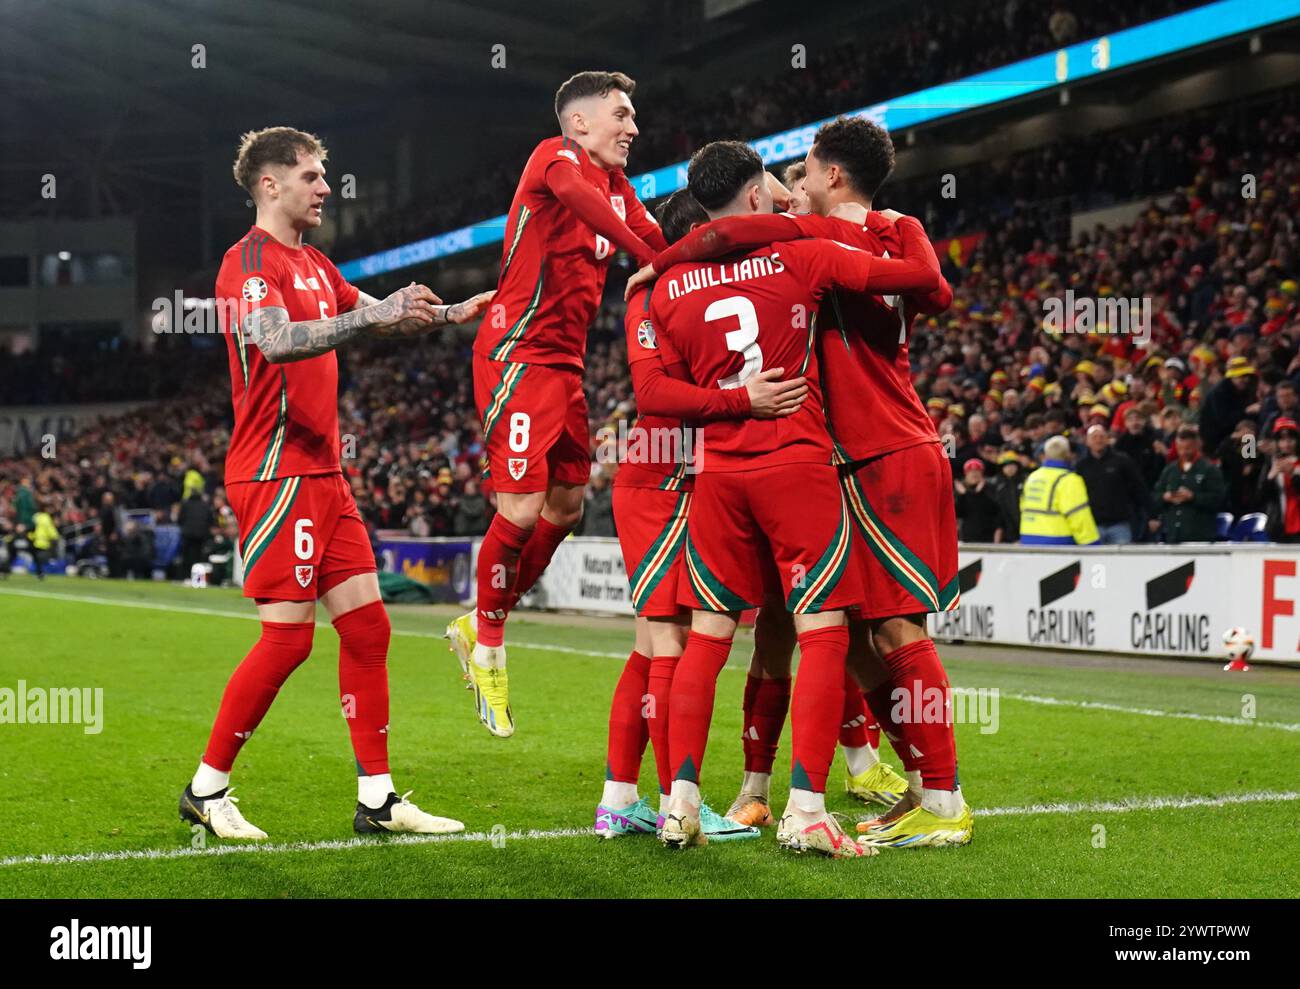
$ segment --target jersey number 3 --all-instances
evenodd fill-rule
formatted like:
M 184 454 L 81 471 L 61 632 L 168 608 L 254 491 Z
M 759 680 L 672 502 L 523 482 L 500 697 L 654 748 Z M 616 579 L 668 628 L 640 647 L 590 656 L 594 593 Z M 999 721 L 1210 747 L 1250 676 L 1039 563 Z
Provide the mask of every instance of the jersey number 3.
M 718 380 L 718 387 L 725 389 L 740 388 L 754 375 L 762 369 L 763 354 L 758 341 L 759 327 L 755 309 L 751 301 L 745 297 L 735 296 L 714 301 L 707 308 L 704 315 L 706 323 L 735 317 L 739 323 L 739 328 L 727 331 L 724 338 L 728 350 L 740 353 L 745 360 L 739 372 Z

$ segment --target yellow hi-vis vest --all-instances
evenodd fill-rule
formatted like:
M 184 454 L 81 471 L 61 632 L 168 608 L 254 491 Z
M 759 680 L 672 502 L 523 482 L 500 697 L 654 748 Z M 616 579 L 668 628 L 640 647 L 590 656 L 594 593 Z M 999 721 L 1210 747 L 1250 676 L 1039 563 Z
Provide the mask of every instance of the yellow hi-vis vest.
M 60 534 L 50 515 L 45 512 L 37 512 L 34 518 L 34 525 L 30 538 L 31 543 L 36 549 L 44 551 L 49 549 L 58 541 Z
M 1098 542 L 1099 535 L 1089 504 L 1085 483 L 1079 475 L 1059 461 L 1049 461 L 1028 476 L 1021 495 L 1020 540 L 1022 544 L 1055 545 L 1084 545 Z

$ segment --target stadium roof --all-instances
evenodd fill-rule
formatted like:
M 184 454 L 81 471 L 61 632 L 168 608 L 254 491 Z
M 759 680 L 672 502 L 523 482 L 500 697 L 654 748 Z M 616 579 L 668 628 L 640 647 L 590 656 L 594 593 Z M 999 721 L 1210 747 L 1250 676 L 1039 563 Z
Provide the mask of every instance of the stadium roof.
M 508 68 L 497 86 L 533 85 L 550 89 L 575 56 L 613 50 L 635 9 L 588 0 L 536 0 L 496 3 L 491 8 L 464 0 L 390 0 L 362 7 L 344 0 L 149 0 L 107 4 L 99 0 L 52 0 L 42 3 L 0 1 L 0 56 L 7 85 L 0 107 L 0 129 L 6 143 L 52 132 L 120 138 L 142 133 L 195 133 L 240 122 L 253 104 L 262 116 L 314 120 L 388 99 L 396 92 L 420 93 L 420 84 L 436 84 L 438 98 L 449 100 L 475 93 L 494 81 L 489 61 L 493 44 L 508 43 Z M 204 45 L 207 69 L 192 67 L 193 45 Z M 579 36 L 565 26 L 577 17 L 585 25 Z

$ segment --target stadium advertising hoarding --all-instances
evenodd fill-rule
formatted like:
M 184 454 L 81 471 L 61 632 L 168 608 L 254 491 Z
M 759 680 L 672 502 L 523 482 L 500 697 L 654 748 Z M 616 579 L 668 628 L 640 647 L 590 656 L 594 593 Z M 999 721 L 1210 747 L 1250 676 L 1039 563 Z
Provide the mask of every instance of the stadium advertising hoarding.
M 385 534 L 381 531 L 377 547 L 378 556 L 384 572 L 400 574 L 427 586 L 433 590 L 435 600 L 441 602 L 458 602 L 472 595 L 472 563 L 475 547 L 471 539 L 424 539 Z
M 845 115 L 869 117 L 892 131 L 935 121 L 948 116 L 1001 103 L 1284 22 L 1300 15 L 1298 0 L 1223 0 L 963 78 L 851 111 Z M 501 242 L 507 217 L 503 215 L 338 265 L 344 278 L 355 281 Z M 818 128 L 834 118 L 827 117 L 749 142 L 769 165 L 805 156 Z M 666 196 L 686 186 L 686 162 L 682 161 L 629 178 L 643 202 Z
M 520 602 L 524 607 L 564 610 L 573 610 L 622 615 L 632 615 L 631 598 L 621 551 L 616 538 L 567 538 L 558 548 L 542 578 Z
M 1300 550 L 1281 546 L 1134 547 L 1126 549 L 1030 550 L 1025 548 L 966 545 L 959 550 L 961 603 L 955 611 L 930 616 L 930 629 L 936 639 L 1163 656 L 1218 657 L 1223 654 L 1222 634 L 1231 627 L 1245 627 L 1256 639 L 1254 659 L 1300 663 Z

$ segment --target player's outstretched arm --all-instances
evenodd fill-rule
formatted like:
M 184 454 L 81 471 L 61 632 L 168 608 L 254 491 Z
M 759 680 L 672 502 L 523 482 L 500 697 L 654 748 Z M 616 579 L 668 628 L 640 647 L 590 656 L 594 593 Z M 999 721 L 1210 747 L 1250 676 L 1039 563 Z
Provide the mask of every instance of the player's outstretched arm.
M 649 285 L 675 264 L 715 258 L 742 250 L 750 250 L 773 243 L 801 238 L 807 236 L 794 218 L 778 214 L 753 214 L 720 218 L 698 227 L 657 255 L 629 278 L 624 295 L 626 301 L 638 289 Z
M 676 264 L 715 258 L 738 251 L 755 249 L 772 243 L 801 238 L 807 236 L 797 219 L 783 214 L 749 214 L 720 218 L 698 227 L 654 258 L 653 266 L 660 274 Z
M 655 253 L 614 211 L 609 202 L 591 185 L 582 179 L 577 170 L 564 167 L 554 167 L 547 170 L 546 179 L 548 187 L 557 200 L 574 213 L 586 224 L 617 247 L 628 252 L 640 263 L 646 263 Z
M 492 290 L 477 294 L 464 301 L 448 305 L 437 305 L 433 306 L 434 318 L 433 323 L 428 325 L 419 324 L 388 326 L 379 326 L 369 330 L 370 335 L 385 338 L 392 338 L 422 335 L 437 326 L 448 324 L 465 324 L 480 316 L 495 296 L 496 291 Z M 358 300 L 358 307 L 378 303 L 373 297 L 361 293 Z
M 854 292 L 869 291 L 876 294 L 926 295 L 939 289 L 942 278 L 934 252 L 919 221 L 909 216 L 900 216 L 896 223 L 903 245 L 903 258 L 884 258 L 834 241 L 822 240 L 802 242 L 814 245 L 828 266 L 821 274 L 828 277 L 830 282 Z
M 268 362 L 275 364 L 294 362 L 327 353 L 361 333 L 378 328 L 400 328 L 406 333 L 418 332 L 433 325 L 435 318 L 435 308 L 442 302 L 429 288 L 412 283 L 381 300 L 328 319 L 292 321 L 284 307 L 262 307 L 249 314 L 243 321 L 244 332 L 258 347 Z
M 938 315 L 946 311 L 952 304 L 953 294 L 951 286 L 942 275 L 938 260 L 919 220 L 909 218 L 913 226 L 910 230 L 913 235 L 919 229 L 923 243 L 918 246 L 927 257 L 927 263 L 932 263 L 934 270 L 938 273 L 938 287 L 927 293 L 908 295 L 907 300 L 919 313 L 926 315 Z M 905 216 L 893 210 L 878 211 L 879 215 L 893 223 Z

